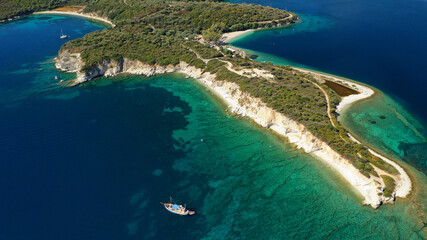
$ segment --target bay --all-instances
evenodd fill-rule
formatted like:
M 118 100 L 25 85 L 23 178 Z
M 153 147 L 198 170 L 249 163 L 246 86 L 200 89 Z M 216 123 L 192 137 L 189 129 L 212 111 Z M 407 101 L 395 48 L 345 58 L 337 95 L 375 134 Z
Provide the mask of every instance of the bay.
M 339 118 L 358 139 L 367 143 L 378 151 L 410 164 L 425 176 L 427 169 L 427 132 L 426 125 L 427 121 L 426 94 L 427 88 L 424 71 L 426 65 L 427 39 L 427 18 L 425 14 L 427 7 L 427 2 L 418 0 L 408 1 L 395 0 L 387 2 L 354 0 L 355 1 L 331 0 L 314 1 L 310 0 L 298 1 L 289 0 L 283 1 L 230 1 L 234 3 L 245 2 L 270 6 L 293 11 L 301 16 L 301 21 L 295 25 L 278 29 L 257 31 L 233 40 L 232 45 L 246 49 L 253 55 L 258 55 L 257 61 L 269 61 L 273 63 L 307 68 L 349 78 L 377 88 L 377 96 L 349 107 Z
M 243 118 L 229 116 L 221 101 L 196 81 L 177 74 L 165 75 L 149 78 L 139 76 L 123 75 L 113 78 L 102 78 L 71 88 L 59 86 L 53 76 L 70 79 L 74 76 L 55 71 L 52 60 L 62 43 L 57 34 L 61 28 L 72 37 L 103 28 L 98 25 L 76 17 L 38 16 L 0 26 L 1 40 L 8 52 L 0 52 L 0 59 L 10 59 L 0 66 L 2 91 L 12 96 L 0 100 L 0 140 L 1 148 L 0 187 L 2 194 L 0 201 L 0 237 L 6 239 L 261 239 L 302 239 L 335 238 L 358 239 L 365 238 L 388 239 L 392 238 L 423 239 L 422 225 L 411 211 L 411 202 L 399 201 L 396 206 L 383 206 L 379 211 L 361 205 L 359 196 L 334 172 L 319 160 L 292 147 L 281 138 Z M 158 202 L 168 200 L 171 194 L 178 203 L 185 203 L 198 213 L 188 218 L 169 214 Z M 33 34 L 31 38 L 20 38 L 21 45 L 15 46 L 16 31 L 35 27 L 34 32 L 50 32 L 53 43 L 47 44 L 32 54 L 20 53 L 44 40 L 45 34 Z M 41 65 L 46 66 L 41 73 L 36 71 Z M 14 57 L 21 54 L 27 57 Z

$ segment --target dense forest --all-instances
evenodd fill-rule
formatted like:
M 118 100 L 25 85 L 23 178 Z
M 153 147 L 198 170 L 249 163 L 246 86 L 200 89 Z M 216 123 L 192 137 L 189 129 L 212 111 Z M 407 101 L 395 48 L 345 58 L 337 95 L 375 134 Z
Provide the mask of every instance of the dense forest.
M 176 65 L 182 61 L 208 72 L 215 74 L 218 80 L 235 82 L 241 89 L 262 100 L 271 108 L 303 124 L 313 133 L 346 158 L 367 177 L 374 176 L 379 177 L 372 165 L 394 174 L 398 173 L 394 167 L 369 153 L 366 147 L 350 140 L 346 130 L 340 125 L 335 116 L 335 109 L 341 98 L 338 94 L 326 85 L 321 83 L 308 74 L 304 74 L 289 67 L 256 62 L 219 47 L 215 48 L 195 40 L 195 35 L 202 36 L 215 45 L 222 33 L 240 30 L 289 25 L 295 22 L 298 18 L 295 14 L 282 10 L 250 4 L 234 4 L 210 1 L 128 0 L 63 0 L 59 1 L 1 0 L 0 19 L 68 5 L 86 5 L 83 11 L 94 13 L 109 19 L 117 25 L 115 27 L 91 33 L 80 39 L 73 40 L 63 45 L 60 51 L 68 51 L 72 53 L 80 53 L 85 63 L 83 70 L 89 70 L 93 66 L 107 60 L 135 59 L 147 64 Z M 227 61 L 236 69 L 263 69 L 274 75 L 274 80 L 264 78 L 240 75 L 227 68 Z M 391 179 L 382 176 L 387 182 L 386 194 L 390 194 L 394 186 Z M 330 101 L 330 110 L 334 119 L 329 119 L 327 102 L 322 90 L 327 91 Z

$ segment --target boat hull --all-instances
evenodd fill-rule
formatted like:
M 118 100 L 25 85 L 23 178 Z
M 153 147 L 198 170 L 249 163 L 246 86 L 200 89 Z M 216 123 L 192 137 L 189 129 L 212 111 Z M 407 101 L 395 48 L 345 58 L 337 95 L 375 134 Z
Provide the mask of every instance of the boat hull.
M 195 211 L 191 211 L 187 209 L 175 209 L 173 208 L 174 204 L 168 203 L 160 203 L 165 207 L 167 211 L 171 212 L 171 213 L 183 216 L 190 215 L 194 215 L 195 213 Z
M 187 213 L 180 213 L 172 210 L 165 206 L 165 207 L 169 212 L 179 215 L 184 216 L 189 214 Z

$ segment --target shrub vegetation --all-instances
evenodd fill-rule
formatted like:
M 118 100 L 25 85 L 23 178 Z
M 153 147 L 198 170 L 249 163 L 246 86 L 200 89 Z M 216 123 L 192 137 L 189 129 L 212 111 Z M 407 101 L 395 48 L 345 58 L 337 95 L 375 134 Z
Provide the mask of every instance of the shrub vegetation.
M 102 0 L 0 0 L 0 19 L 4 19 L 12 16 L 69 5 L 85 5 L 84 11 L 94 13 L 107 18 L 115 23 L 116 27 L 88 34 L 81 38 L 65 43 L 60 51 L 80 52 L 85 64 L 83 70 L 89 70 L 95 65 L 107 60 L 135 59 L 147 64 L 176 65 L 182 61 L 208 72 L 216 74 L 218 80 L 230 81 L 239 85 L 241 89 L 260 99 L 273 109 L 303 124 L 314 134 L 346 158 L 367 177 L 371 175 L 378 176 L 372 166 L 372 164 L 392 174 L 398 173 L 394 167 L 374 156 L 362 145 L 350 140 L 346 131 L 334 116 L 332 120 L 336 128 L 332 125 L 327 112 L 328 107 L 324 94 L 313 82 L 317 81 L 310 75 L 301 73 L 287 66 L 277 66 L 270 63 L 260 63 L 234 55 L 229 51 L 219 51 L 207 45 L 204 45 L 193 39 L 197 34 L 201 34 L 209 41 L 217 41 L 223 32 L 235 31 L 263 27 L 269 27 L 292 23 L 297 19 L 297 15 L 282 10 L 250 4 L 234 4 L 210 1 L 128 0 L 124 1 Z M 274 79 L 243 76 L 229 70 L 226 64 L 228 60 L 236 70 L 257 68 L 268 71 L 274 75 Z M 325 84 L 319 84 L 328 94 L 330 101 L 330 110 L 333 116 L 337 105 L 341 100 L 340 96 Z M 391 194 L 394 184 L 387 176 L 382 176 L 387 185 L 386 192 Z M 210 60 L 207 64 L 201 58 Z

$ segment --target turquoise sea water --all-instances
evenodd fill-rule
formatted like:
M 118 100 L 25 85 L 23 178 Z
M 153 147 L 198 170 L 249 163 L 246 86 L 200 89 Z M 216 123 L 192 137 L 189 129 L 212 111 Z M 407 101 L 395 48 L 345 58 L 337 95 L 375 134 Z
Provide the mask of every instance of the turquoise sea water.
M 334 172 L 317 159 L 294 148 L 272 133 L 253 124 L 250 120 L 228 116 L 225 107 L 204 87 L 193 80 L 177 74 L 159 76 L 151 78 L 125 75 L 114 78 L 102 78 L 71 88 L 55 85 L 54 75 L 65 79 L 74 77 L 56 72 L 51 59 L 62 43 L 57 34 L 62 27 L 70 35 L 98 30 L 103 27 L 78 18 L 68 17 L 38 16 L 0 26 L 1 43 L 7 51 L 0 52 L 0 59 L 10 59 L 0 64 L 1 91 L 10 95 L 0 100 L 0 164 L 0 187 L 2 194 L 0 201 L 0 238 L 7 239 L 423 239 L 422 226 L 413 214 L 411 204 L 400 200 L 396 206 L 384 206 L 377 210 L 362 206 L 358 195 Z M 197 216 L 183 217 L 169 214 L 158 202 L 168 200 L 170 195 L 178 202 L 196 210 Z M 19 30 L 39 32 L 30 38 L 19 38 L 21 44 L 15 45 Z M 47 40 L 51 41 L 24 58 L 19 56 L 36 44 Z M 37 71 L 43 65 L 44 70 Z
M 343 112 L 339 118 L 355 136 L 377 150 L 404 162 L 417 169 L 424 179 L 427 168 L 427 112 L 425 107 L 427 86 L 424 75 L 427 36 L 426 32 L 427 20 L 425 13 L 427 9 L 427 1 L 404 1 L 398 0 L 385 3 L 380 1 L 360 1 L 327 0 L 315 1 L 311 0 L 295 1 L 291 0 L 279 1 L 273 0 L 267 1 L 251 0 L 230 2 L 245 2 L 266 5 L 294 11 L 301 16 L 302 20 L 293 26 L 271 30 L 258 31 L 231 41 L 233 45 L 249 50 L 250 54 L 259 56 L 256 60 L 307 68 L 346 77 L 378 88 L 382 91 L 373 98 L 354 105 Z M 427 199 L 423 203 L 427 207 Z
M 351 131 L 353 135 L 376 149 L 376 150 L 408 163 L 425 174 L 427 170 L 427 130 L 424 124 L 418 119 L 401 104 L 391 97 L 376 89 L 377 93 L 374 97 L 359 102 L 349 107 L 339 115 L 339 120 Z M 262 52 L 242 48 L 250 55 L 258 55 L 256 61 L 264 62 L 270 62 L 281 65 L 287 65 L 309 69 L 317 71 L 323 71 L 321 69 L 294 62 L 285 58 Z M 254 36 L 268 34 L 270 30 L 265 30 L 235 39 L 232 44 L 238 45 L 240 40 Z M 298 29 L 299 25 L 295 25 L 295 29 Z M 305 24 L 304 20 L 301 25 Z
M 347 108 L 339 119 L 350 127 L 353 134 L 359 139 L 368 139 L 367 142 L 374 144 L 377 148 L 398 159 L 401 159 L 414 166 L 422 172 L 427 173 L 427 140 L 424 134 L 420 129 L 424 130 L 424 126 L 413 118 L 409 112 L 400 105 L 395 102 L 389 96 L 379 93 L 372 98 L 366 100 Z

